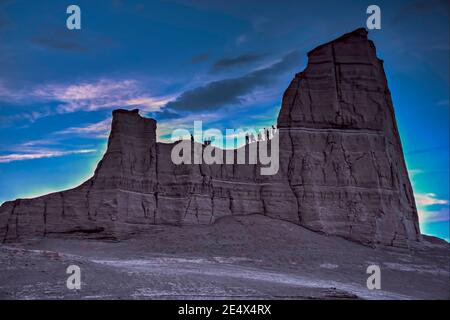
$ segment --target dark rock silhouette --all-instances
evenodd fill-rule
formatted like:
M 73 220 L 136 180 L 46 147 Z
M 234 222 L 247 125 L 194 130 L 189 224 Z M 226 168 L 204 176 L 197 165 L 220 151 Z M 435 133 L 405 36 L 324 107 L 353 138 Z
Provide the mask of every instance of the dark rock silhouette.
M 169 144 L 156 142 L 156 121 L 141 117 L 137 111 L 115 110 L 107 150 L 91 178 L 76 188 L 31 199 L 19 199 L 4 203 L 0 209 L 0 240 L 7 241 L 23 238 L 65 234 L 82 237 L 109 238 L 132 237 L 135 232 L 146 232 L 148 224 L 211 224 L 223 216 L 258 214 L 295 223 L 316 231 L 339 236 L 368 245 L 410 246 L 419 243 L 421 239 L 414 197 L 408 176 L 382 61 L 377 58 L 374 44 L 369 40 L 365 29 L 359 29 L 310 51 L 307 69 L 295 76 L 284 95 L 278 121 L 280 148 L 280 170 L 273 176 L 260 176 L 260 164 L 174 165 L 171 160 L 171 150 L 176 143 Z M 200 144 L 189 141 L 196 148 L 205 148 Z

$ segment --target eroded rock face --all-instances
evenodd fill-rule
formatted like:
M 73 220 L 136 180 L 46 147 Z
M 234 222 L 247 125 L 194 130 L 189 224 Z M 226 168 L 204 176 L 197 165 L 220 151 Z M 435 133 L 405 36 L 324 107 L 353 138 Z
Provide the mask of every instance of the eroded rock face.
M 156 143 L 156 121 L 139 116 L 138 111 L 115 110 L 107 150 L 92 178 L 76 188 L 31 199 L 20 199 L 4 203 L 0 209 L 0 236 L 3 241 L 54 234 L 70 234 L 82 237 L 130 237 L 136 232 L 147 232 L 145 226 L 152 224 L 210 224 L 223 216 L 232 215 L 259 214 L 296 223 L 313 230 L 344 237 L 364 244 L 375 245 L 407 246 L 420 240 L 417 213 L 412 190 L 406 169 L 390 96 L 381 60 L 377 58 L 374 46 L 363 29 L 359 29 L 311 51 L 307 68 L 295 76 L 284 95 L 278 121 L 280 148 L 280 169 L 275 176 L 261 176 L 259 164 L 174 165 L 170 158 L 174 144 Z M 193 143 L 194 148 L 204 148 L 201 144 Z
M 286 161 L 282 161 L 287 167 L 290 185 L 299 201 L 299 215 L 303 226 L 359 241 L 398 245 L 402 245 L 409 240 L 419 240 L 420 234 L 417 214 L 413 193 L 407 172 L 395 119 L 391 97 L 383 67 L 383 62 L 377 58 L 374 44 L 367 37 L 367 31 L 360 29 L 315 49 L 308 54 L 309 59 L 307 69 L 297 74 L 284 94 L 282 107 L 278 119 L 280 131 L 280 147 Z

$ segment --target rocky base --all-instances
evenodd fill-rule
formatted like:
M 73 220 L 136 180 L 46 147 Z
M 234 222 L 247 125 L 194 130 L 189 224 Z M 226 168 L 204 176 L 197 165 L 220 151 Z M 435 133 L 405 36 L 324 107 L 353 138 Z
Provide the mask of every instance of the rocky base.
M 0 299 L 450 299 L 448 246 L 428 244 L 427 250 L 415 251 L 373 249 L 336 237 L 317 234 L 294 224 L 260 216 L 226 217 L 209 226 L 153 226 L 145 236 L 137 236 L 126 241 L 70 240 L 47 238 L 0 246 Z M 74 263 L 81 268 L 82 282 L 81 290 L 71 291 L 66 288 L 66 268 Z M 381 270 L 381 290 L 368 290 L 366 286 L 366 268 L 373 264 L 379 265 Z

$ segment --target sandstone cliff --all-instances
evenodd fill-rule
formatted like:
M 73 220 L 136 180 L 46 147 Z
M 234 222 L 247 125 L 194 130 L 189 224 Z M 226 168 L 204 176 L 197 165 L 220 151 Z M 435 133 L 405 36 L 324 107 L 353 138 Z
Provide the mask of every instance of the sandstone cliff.
M 117 110 L 113 112 L 112 128 L 106 153 L 98 165 L 92 178 L 76 188 L 31 199 L 19 199 L 4 203 L 0 209 L 0 239 L 6 241 L 28 237 L 40 237 L 55 234 L 70 234 L 82 237 L 130 237 L 136 232 L 147 232 L 146 226 L 153 224 L 211 224 L 221 217 L 231 215 L 260 214 L 302 225 L 312 230 L 343 237 L 368 245 L 408 246 L 421 240 L 415 203 L 404 160 L 389 90 L 381 61 L 376 56 L 375 48 L 364 29 L 359 29 L 311 51 L 307 68 L 295 76 L 284 95 L 278 121 L 280 148 L 280 170 L 275 176 L 260 176 L 259 164 L 174 165 L 169 157 L 174 144 L 156 143 L 156 121 L 139 116 L 138 111 Z M 198 149 L 204 146 L 194 143 Z
M 284 94 L 282 107 L 278 119 L 278 125 L 281 131 L 281 149 L 285 154 L 285 164 L 288 178 L 293 191 L 299 201 L 298 209 L 302 224 L 312 229 L 361 241 L 378 242 L 395 245 L 401 245 L 409 240 L 418 240 L 420 236 L 416 206 L 404 159 L 389 89 L 381 60 L 377 58 L 374 44 L 368 39 L 366 30 L 359 29 L 311 51 L 306 69 L 295 77 Z

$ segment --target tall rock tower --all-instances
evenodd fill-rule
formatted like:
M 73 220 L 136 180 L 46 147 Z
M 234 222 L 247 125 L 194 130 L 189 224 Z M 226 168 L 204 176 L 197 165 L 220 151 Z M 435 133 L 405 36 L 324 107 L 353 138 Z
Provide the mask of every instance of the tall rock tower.
M 312 229 L 362 242 L 379 243 L 402 246 L 408 242 L 418 240 L 420 235 L 416 206 L 404 159 L 390 94 L 382 60 L 377 58 L 374 43 L 368 39 L 366 29 L 359 29 L 318 47 L 308 53 L 308 65 L 304 71 L 297 74 L 285 92 L 278 120 L 280 131 L 280 146 L 282 161 L 290 185 L 298 200 L 300 224 Z

